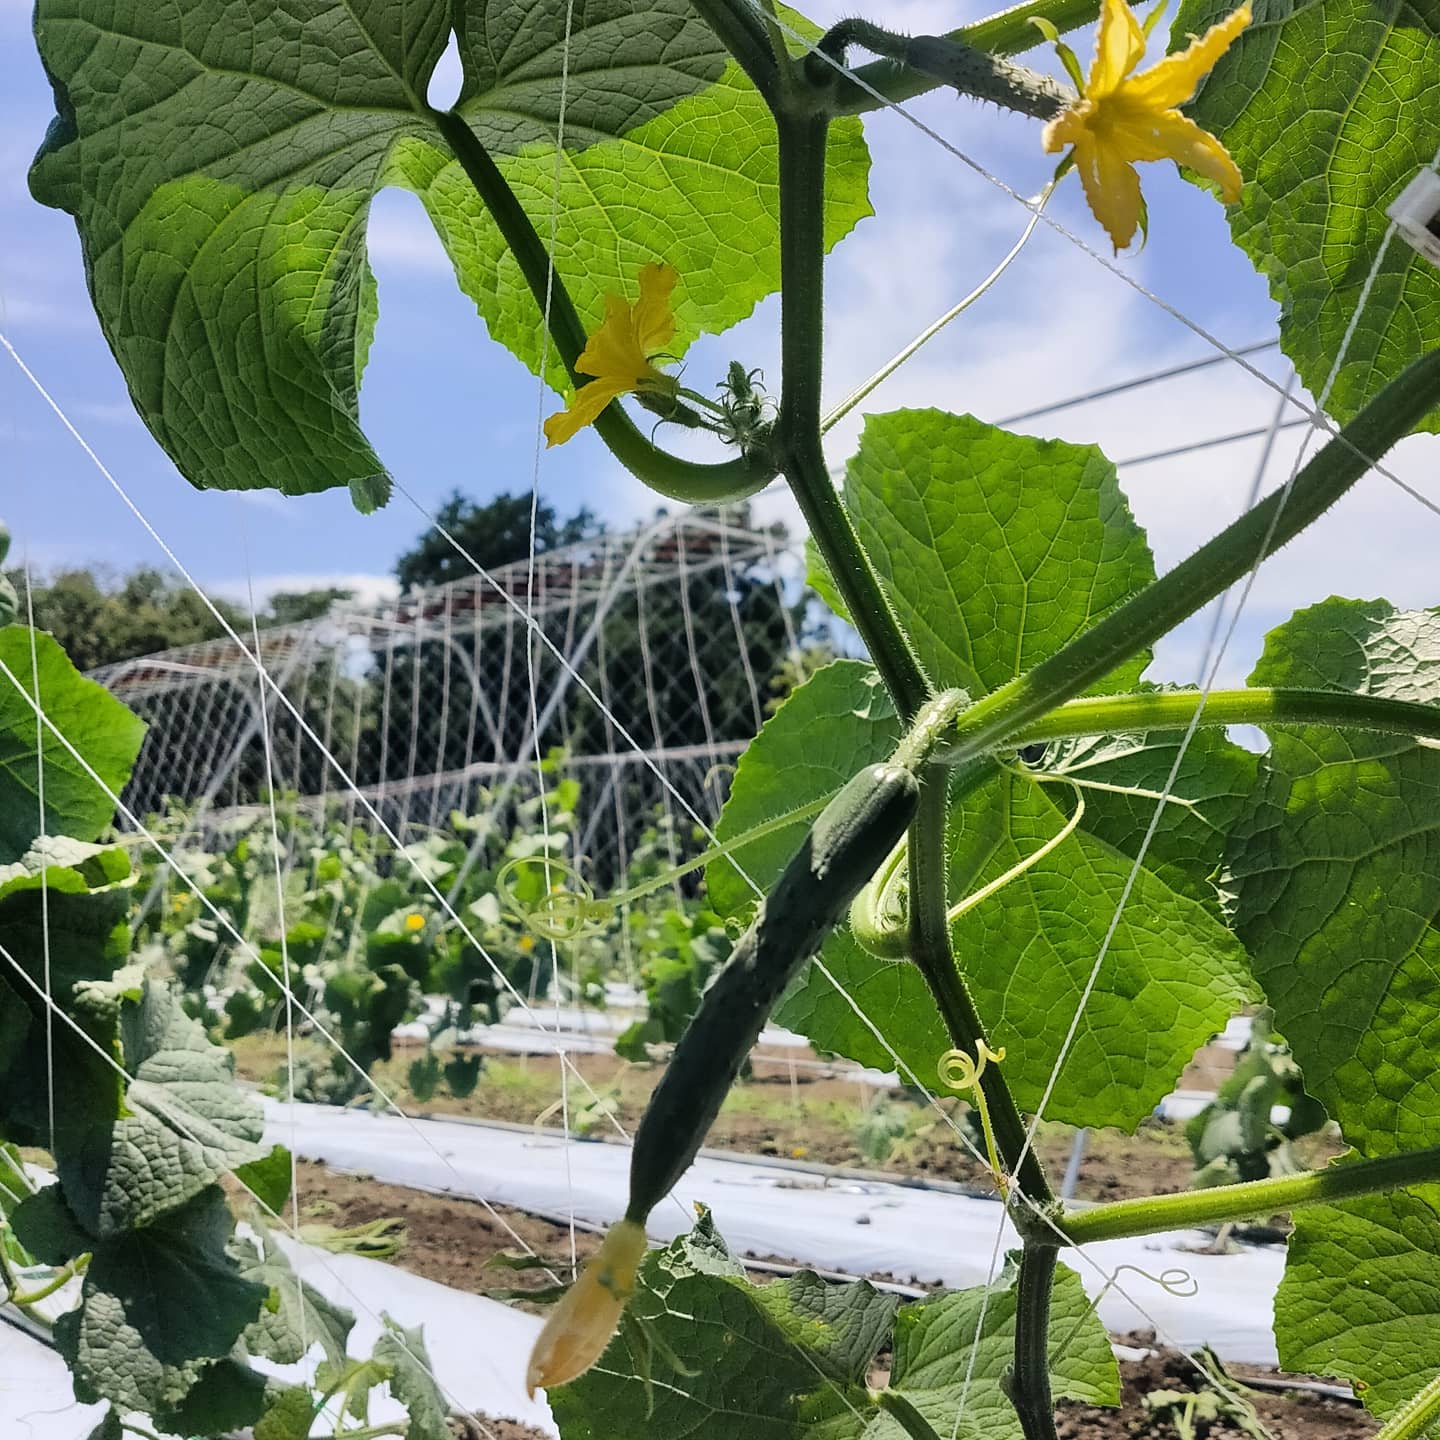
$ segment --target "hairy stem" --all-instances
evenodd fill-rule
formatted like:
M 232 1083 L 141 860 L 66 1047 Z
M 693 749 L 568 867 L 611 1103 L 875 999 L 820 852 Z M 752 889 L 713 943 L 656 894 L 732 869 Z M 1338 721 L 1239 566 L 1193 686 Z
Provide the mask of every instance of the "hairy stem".
M 1079 1245 L 1101 1240 L 1195 1228 L 1383 1192 L 1415 1184 L 1440 1181 L 1440 1147 L 1335 1165 L 1320 1170 L 1156 1197 L 1145 1197 L 1109 1203 L 1065 1215 L 1056 1223 L 1070 1243 Z
M 1035 3 L 1023 3 L 975 23 L 948 32 L 941 38 L 998 56 L 1017 55 L 1045 43 L 1040 31 L 1029 21 L 1033 15 L 1048 19 L 1062 33 L 1093 22 L 1099 10 L 1098 0 L 1039 0 Z M 938 88 L 944 81 L 886 58 L 856 68 L 854 80 L 840 76 L 831 102 L 833 113 L 855 114 L 873 111 L 887 103 L 904 101 Z
M 1440 1418 L 1440 1374 L 1436 1374 L 1424 1387 L 1408 1400 L 1392 1415 L 1375 1435 L 1374 1440 L 1416 1440 L 1431 1430 L 1435 1421 Z
M 453 112 L 432 112 L 432 117 L 509 246 L 542 313 L 549 292 L 550 335 L 558 355 L 573 380 L 581 379 L 574 368 L 588 337 L 561 276 L 551 271 L 549 255 L 533 224 L 489 154 L 465 121 Z M 778 468 L 753 452 L 719 464 L 696 463 L 673 455 L 652 444 L 616 400 L 595 420 L 595 428 L 613 455 L 647 486 L 671 498 L 696 505 L 739 499 L 760 489 L 776 475 Z
M 946 828 L 951 796 L 945 768 L 932 765 L 922 773 L 919 805 L 909 838 L 910 955 L 925 980 L 955 1046 L 973 1056 L 987 1036 L 956 963 L 948 918 L 948 866 Z M 1039 1205 L 1051 1201 L 1050 1190 L 1032 1146 L 1027 1151 L 1025 1126 L 999 1066 L 989 1065 L 979 1077 L 1002 1163 L 1024 1195 Z M 966 790 L 975 787 L 991 772 L 988 766 L 978 766 L 959 783 Z M 1022 1153 L 1026 1156 L 1017 1173 L 1016 1165 Z
M 1259 726 L 1324 725 L 1440 740 L 1440 707 L 1346 692 L 1290 688 L 1251 687 L 1237 690 L 1212 691 L 1203 701 L 1200 726 L 1251 724 Z M 1085 736 L 1188 728 L 1201 701 L 1199 692 L 1140 692 L 1071 700 L 1019 731 L 1010 742 L 1017 748 L 1036 743 Z M 936 758 L 947 758 L 943 749 Z
M 1342 497 L 1390 448 L 1440 403 L 1440 349 L 1417 360 L 1391 382 L 1303 468 L 1288 491 L 1278 489 L 1177 566 L 1035 668 L 977 702 L 958 719 L 948 756 L 960 764 L 995 748 L 1096 683 L 1125 660 L 1150 645 L 1247 574 L 1258 561 L 1288 543 Z
M 780 161 L 782 297 L 782 399 L 776 434 L 786 477 L 854 622 L 904 719 L 913 719 L 933 691 L 856 535 L 828 473 L 821 443 L 825 159 L 828 123 L 823 116 L 778 114 Z
M 831 89 L 843 82 L 855 88 L 829 61 L 845 64 L 848 49 L 855 44 L 895 63 L 902 74 L 911 71 L 970 96 L 1037 119 L 1051 120 L 1076 99 L 1074 92 L 1060 82 L 949 36 L 904 36 L 862 19 L 842 19 L 826 33 L 817 47 L 820 53 L 807 56 L 805 72 L 816 89 Z
M 749 0 L 692 0 L 693 8 L 709 26 L 773 108 L 777 103 L 782 84 L 781 70 L 764 14 Z
M 874 1398 L 877 1405 L 895 1419 L 911 1440 L 940 1440 L 938 1434 L 925 1418 L 905 1396 L 888 1388 L 877 1393 Z
M 1051 1295 L 1058 1254 L 1054 1246 L 1027 1244 L 1022 1256 L 1018 1278 L 1014 1361 L 1005 1385 L 1027 1440 L 1055 1440 L 1054 1407 L 1050 1382 L 1048 1347 Z

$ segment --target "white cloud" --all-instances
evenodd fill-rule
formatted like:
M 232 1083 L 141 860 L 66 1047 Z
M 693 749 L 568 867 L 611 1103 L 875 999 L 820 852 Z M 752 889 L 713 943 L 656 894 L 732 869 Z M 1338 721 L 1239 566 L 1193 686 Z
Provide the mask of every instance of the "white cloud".
M 291 593 L 330 588 L 350 590 L 357 604 L 374 605 L 396 598 L 399 592 L 398 584 L 391 575 L 362 572 L 291 572 L 238 578 L 224 578 L 205 583 L 203 588 L 210 594 L 247 606 L 252 592 L 257 603 L 263 607 L 277 593 Z
M 372 262 L 380 273 L 390 268 L 402 271 L 453 276 L 453 268 L 436 232 L 415 197 L 387 191 L 377 196 L 371 206 L 366 233 L 367 251 Z

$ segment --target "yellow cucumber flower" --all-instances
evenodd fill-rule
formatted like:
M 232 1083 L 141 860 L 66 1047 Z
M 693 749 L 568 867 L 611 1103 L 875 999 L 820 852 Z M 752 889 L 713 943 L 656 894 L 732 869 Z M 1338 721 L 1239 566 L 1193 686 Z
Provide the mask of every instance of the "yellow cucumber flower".
M 611 401 L 626 393 L 676 394 L 677 381 L 656 368 L 650 358 L 663 351 L 675 335 L 676 324 L 670 305 L 670 296 L 678 280 L 678 272 L 671 265 L 651 262 L 639 271 L 639 299 L 633 306 L 620 294 L 606 295 L 606 318 L 591 336 L 576 363 L 576 371 L 595 378 L 577 389 L 567 409 L 548 418 L 543 426 L 549 447 L 563 443 L 595 420 Z
M 412 933 L 419 932 L 425 928 L 425 919 L 423 915 L 417 912 L 409 912 L 404 918 L 404 923 L 406 930 Z
M 648 1249 L 644 1227 L 628 1219 L 613 1224 L 602 1244 L 575 1282 L 553 1309 L 532 1350 L 526 1374 L 527 1393 L 533 1398 L 536 1390 L 570 1382 L 590 1368 L 604 1352 L 619 1325 L 625 1306 L 634 1292 L 637 1270 Z
M 1104 0 L 1097 36 L 1096 54 L 1079 101 L 1046 125 L 1042 145 L 1050 153 L 1071 145 L 1088 203 L 1118 251 L 1128 245 L 1143 222 L 1144 206 L 1135 162 L 1170 158 L 1219 184 L 1223 201 L 1229 205 L 1240 198 L 1241 172 L 1222 143 L 1175 108 L 1191 99 L 1199 84 L 1252 19 L 1249 0 L 1180 52 L 1171 54 L 1140 75 L 1133 75 L 1146 50 L 1146 33 L 1124 0 Z

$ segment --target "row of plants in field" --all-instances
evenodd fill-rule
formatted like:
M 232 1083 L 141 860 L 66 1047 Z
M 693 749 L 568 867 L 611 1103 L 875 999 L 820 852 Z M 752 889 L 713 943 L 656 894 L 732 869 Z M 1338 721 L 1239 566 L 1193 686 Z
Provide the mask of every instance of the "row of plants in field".
M 795 1440 L 942 1440 L 959 1435 L 1054 1440 L 1056 1397 L 1115 1401 L 1116 1360 L 1068 1255 L 1089 1242 L 1292 1208 L 1297 1213 L 1274 1319 L 1282 1363 L 1354 1379 L 1389 1440 L 1415 1440 L 1439 1421 L 1440 1100 L 1434 1082 L 1440 614 L 1335 597 L 1275 626 L 1247 686 L 1199 693 L 1145 683 L 1153 646 L 1313 523 L 1440 410 L 1440 278 L 1432 268 L 1440 31 L 1430 11 L 1354 0 L 1256 6 L 1184 0 L 1164 58 L 1140 68 L 1156 22 L 1117 0 L 1035 0 L 947 34 L 907 36 L 860 17 L 820 30 L 771 0 L 377 0 L 156 7 L 129 0 L 39 0 L 35 30 L 58 110 L 31 174 L 35 196 L 76 216 L 95 308 L 145 424 L 193 485 L 304 494 L 342 486 L 367 513 L 388 502 L 392 482 L 360 426 L 358 393 L 378 310 L 364 239 L 372 195 L 394 185 L 418 196 L 490 336 L 569 399 L 544 425 L 552 446 L 589 433 L 655 491 L 688 502 L 734 501 L 783 476 L 812 532 L 812 581 L 857 628 L 870 658 L 832 663 L 796 689 L 741 758 L 706 873 L 707 904 L 738 932 L 638 1126 L 626 1213 L 549 1319 L 528 1366 L 566 1440 L 763 1433 Z M 1281 344 L 1317 404 L 1315 452 L 1277 489 L 1162 577 L 1105 456 L 936 409 L 871 413 L 838 489 L 824 455 L 825 254 L 870 213 L 863 117 L 937 88 L 1000 107 L 1021 140 L 1058 157 L 1057 185 L 1079 190 L 1117 254 L 1147 230 L 1138 164 L 1173 160 L 1227 206 L 1232 235 L 1281 303 Z M 304 1433 L 236 1351 L 272 1293 L 238 1275 L 216 1179 L 260 1159 L 228 1088 L 217 1084 L 207 1141 L 192 1151 L 149 1075 L 153 984 L 118 966 L 112 849 L 48 871 L 33 857 L 33 754 L 23 744 L 6 815 L 17 872 L 0 930 L 102 1050 L 125 1055 L 125 1082 L 77 1049 L 48 1066 L 49 1011 L 30 992 L 0 995 L 0 1132 L 52 1150 L 60 1182 L 15 1209 L 15 1234 L 61 1264 L 90 1252 L 82 1304 L 58 1328 L 82 1392 L 222 1434 L 244 1403 L 259 1440 Z M 973 1099 L 984 1158 L 1019 1244 L 992 1283 L 898 1307 L 895 1297 L 802 1275 L 756 1287 L 724 1246 L 722 1214 L 651 1252 L 644 1223 L 683 1174 L 771 1013 L 825 1049 Z M 1031 1143 L 1040 1117 L 1134 1129 L 1227 1014 L 1262 1000 L 1350 1151 L 1328 1169 L 1258 1178 L 1078 1210 L 1059 1202 Z M 781 365 L 765 378 L 742 358 L 709 380 L 669 368 L 698 336 L 723 331 L 779 289 Z M 564 876 L 521 900 L 531 931 L 582 938 L 607 906 Z M 65 708 L 37 683 L 75 740 L 104 756 L 126 729 Z M 465 77 L 452 107 L 427 100 L 435 65 L 453 40 Z M 91 793 L 89 816 L 37 827 L 91 841 L 109 812 Z M 1013 60 L 1049 41 L 1068 83 Z M 1059 36 L 1099 20 L 1088 70 Z M 1263 757 L 1234 746 L 1225 725 L 1264 726 Z M 46 804 L 65 795 L 63 754 L 46 750 Z M 214 1064 L 203 1036 L 177 1046 L 186 1065 Z M 151 1257 L 179 1252 L 204 1258 L 154 1274 Z M 1419 209 L 1386 212 L 1419 173 Z M 38 947 L 35 891 L 55 902 Z M 693 432 L 683 456 L 663 444 L 673 425 Z M 104 932 L 76 933 L 71 900 Z M 408 1433 L 432 1434 L 414 1403 Z
M 479 1029 L 521 1009 L 539 1024 L 555 1024 L 543 1011 L 554 1003 L 605 1008 L 608 982 L 632 982 L 646 1011 L 617 1037 L 616 1052 L 633 1062 L 649 1060 L 652 1046 L 674 1043 L 697 1007 L 705 982 L 727 955 L 730 938 L 689 870 L 672 862 L 690 843 L 662 811 L 631 844 L 625 886 L 597 901 L 589 885 L 576 905 L 569 887 L 589 866 L 575 854 L 579 781 L 559 777 L 559 754 L 547 761 L 550 783 L 540 796 L 516 787 L 479 793 L 473 814 L 452 813 L 443 829 L 423 827 L 404 843 L 335 814 L 317 814 L 289 797 L 277 800 L 274 818 L 266 808 L 197 823 L 186 807 L 174 806 L 123 840 L 139 862 L 132 927 L 138 954 L 153 974 L 173 975 L 188 1012 L 222 1040 L 293 1025 L 323 1041 L 324 1059 L 304 1058 L 294 1080 L 298 1098 L 343 1104 L 374 1097 L 369 1072 L 393 1053 L 393 1031 L 404 1022 L 422 1019 L 428 1031 L 424 1052 L 409 1065 L 409 1091 L 425 1101 L 441 1086 L 460 1099 L 474 1091 L 482 1062 L 478 1052 L 459 1048 Z M 285 1002 L 286 975 L 310 1014 L 295 1015 Z

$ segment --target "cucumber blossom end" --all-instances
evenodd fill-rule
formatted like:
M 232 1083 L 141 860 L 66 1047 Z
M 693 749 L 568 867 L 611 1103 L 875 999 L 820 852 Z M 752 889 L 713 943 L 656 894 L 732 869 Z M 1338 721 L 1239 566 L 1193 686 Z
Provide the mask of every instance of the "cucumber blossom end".
M 556 1305 L 536 1341 L 527 1366 L 526 1383 L 528 1395 L 533 1398 L 537 1390 L 571 1382 L 590 1368 L 604 1353 L 619 1326 L 626 1305 L 634 1293 L 638 1268 L 648 1249 L 644 1227 L 626 1218 L 611 1226 L 601 1246 L 563 1298 Z

